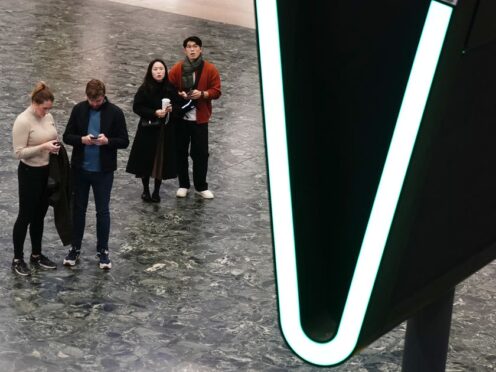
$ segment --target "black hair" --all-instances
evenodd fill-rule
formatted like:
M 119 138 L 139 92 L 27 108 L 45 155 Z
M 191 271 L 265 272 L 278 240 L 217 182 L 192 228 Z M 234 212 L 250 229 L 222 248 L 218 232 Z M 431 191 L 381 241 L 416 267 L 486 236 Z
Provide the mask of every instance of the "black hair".
M 188 42 L 190 42 L 190 41 L 195 43 L 200 47 L 202 47 L 202 42 L 200 38 L 196 36 L 191 36 L 187 38 L 183 41 L 183 48 L 186 48 Z
M 165 69 L 165 73 L 164 78 L 162 83 L 167 83 L 168 81 L 168 70 L 167 66 L 163 60 L 158 58 L 156 58 L 151 61 L 148 66 L 147 71 L 144 78 L 143 85 L 146 89 L 150 90 L 157 86 L 157 81 L 153 78 L 152 71 L 153 65 L 157 62 L 161 63 L 164 67 Z

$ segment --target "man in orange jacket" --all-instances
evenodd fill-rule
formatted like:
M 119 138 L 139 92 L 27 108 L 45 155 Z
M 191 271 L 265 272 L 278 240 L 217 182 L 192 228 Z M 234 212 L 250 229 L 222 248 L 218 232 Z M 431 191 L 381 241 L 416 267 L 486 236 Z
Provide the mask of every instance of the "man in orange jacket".
M 180 96 L 190 102 L 183 107 L 182 118 L 178 121 L 176 129 L 177 141 L 177 159 L 179 186 L 176 196 L 181 198 L 186 197 L 190 187 L 188 155 L 189 151 L 193 162 L 193 182 L 196 192 L 206 199 L 211 199 L 215 196 L 208 188 L 206 178 L 208 167 L 208 124 L 212 111 L 211 100 L 221 97 L 221 83 L 219 73 L 215 65 L 202 59 L 202 40 L 196 36 L 190 36 L 184 40 L 183 45 L 186 57 L 177 63 L 170 69 L 168 77 L 170 82 L 178 89 Z

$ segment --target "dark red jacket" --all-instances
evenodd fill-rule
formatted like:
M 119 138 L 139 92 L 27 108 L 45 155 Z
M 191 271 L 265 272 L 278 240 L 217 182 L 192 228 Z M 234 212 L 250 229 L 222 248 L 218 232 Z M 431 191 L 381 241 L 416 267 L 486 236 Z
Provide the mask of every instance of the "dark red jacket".
M 196 111 L 197 123 L 202 124 L 207 124 L 212 113 L 212 107 L 211 100 L 218 99 L 221 95 L 221 84 L 219 72 L 215 66 L 211 63 L 205 61 L 196 90 L 208 92 L 208 98 L 206 99 L 201 98 L 196 101 Z M 170 82 L 180 91 L 184 90 L 182 87 L 182 71 L 183 61 L 178 61 L 170 70 L 168 76 Z

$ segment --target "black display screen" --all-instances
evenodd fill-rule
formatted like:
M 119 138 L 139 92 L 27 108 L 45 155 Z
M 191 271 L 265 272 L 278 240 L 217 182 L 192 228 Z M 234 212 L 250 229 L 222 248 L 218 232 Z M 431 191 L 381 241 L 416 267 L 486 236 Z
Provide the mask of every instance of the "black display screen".
M 327 2 L 292 1 L 277 1 L 287 143 L 301 327 L 310 340 L 323 343 L 333 339 L 339 326 L 375 198 L 429 9 L 433 1 L 427 0 L 382 1 L 346 0 Z M 466 0 L 454 5 L 444 41 L 385 247 L 380 267 L 356 348 L 362 348 L 397 325 L 496 257 L 496 230 L 493 226 L 496 216 L 496 147 L 493 143 L 496 138 L 496 22 L 496 3 L 489 1 Z M 264 98 L 264 111 L 271 101 Z

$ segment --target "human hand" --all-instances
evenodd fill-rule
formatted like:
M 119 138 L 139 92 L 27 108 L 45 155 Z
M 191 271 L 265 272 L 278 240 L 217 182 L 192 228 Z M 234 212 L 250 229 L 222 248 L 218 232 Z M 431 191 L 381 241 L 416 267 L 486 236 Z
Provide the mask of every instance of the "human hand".
M 201 91 L 200 91 L 196 89 L 194 90 L 189 91 L 187 97 L 190 99 L 195 100 L 199 99 L 201 96 Z
M 159 109 L 155 111 L 155 115 L 159 118 L 164 118 L 166 114 L 166 110 L 160 109 Z
M 97 137 L 92 140 L 92 143 L 98 146 L 105 145 L 107 145 L 109 141 L 105 134 L 101 133 Z
M 87 135 L 82 137 L 81 138 L 81 142 L 85 145 L 93 145 L 95 137 L 94 137 L 90 134 Z
M 45 148 L 49 153 L 58 154 L 58 153 L 60 149 L 60 142 L 57 140 L 52 140 L 45 143 Z
M 178 95 L 184 99 L 188 99 L 188 94 L 184 91 L 180 91 L 179 90 Z

